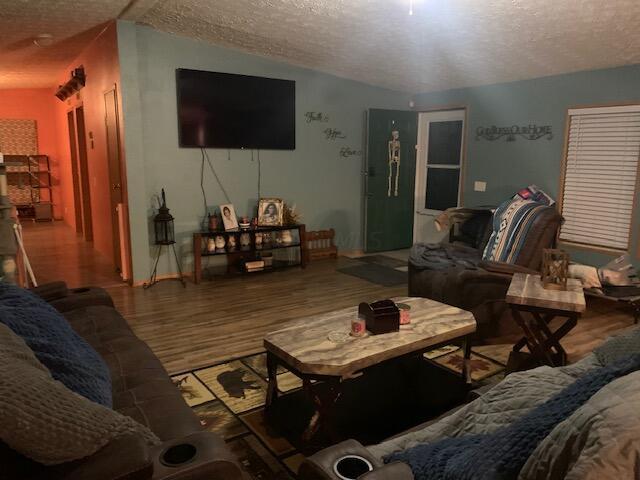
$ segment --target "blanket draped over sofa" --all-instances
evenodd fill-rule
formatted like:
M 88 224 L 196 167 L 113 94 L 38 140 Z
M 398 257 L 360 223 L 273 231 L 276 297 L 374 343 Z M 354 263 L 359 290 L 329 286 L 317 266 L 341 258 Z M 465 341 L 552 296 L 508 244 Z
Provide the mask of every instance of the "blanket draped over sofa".
M 510 424 L 487 434 L 478 434 L 447 438 L 431 443 L 417 445 L 406 450 L 392 453 L 384 458 L 385 462 L 402 461 L 410 465 L 416 480 L 455 479 L 515 479 L 540 442 L 561 422 L 568 418 L 597 392 L 614 380 L 640 369 L 640 353 L 618 360 L 612 364 L 592 369 L 555 395 Z
M 519 255 L 527 239 L 528 234 L 535 222 L 537 217 L 553 207 L 540 202 L 518 198 L 509 200 L 500 205 L 494 213 L 493 222 L 493 231 L 483 253 L 483 260 L 516 264 Z

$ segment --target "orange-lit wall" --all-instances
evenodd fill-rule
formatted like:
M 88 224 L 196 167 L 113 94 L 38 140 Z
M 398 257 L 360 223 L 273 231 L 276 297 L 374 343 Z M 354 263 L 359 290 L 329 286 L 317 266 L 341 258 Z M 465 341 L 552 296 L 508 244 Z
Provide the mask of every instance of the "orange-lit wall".
M 68 136 L 67 113 L 77 106 L 82 105 L 84 109 L 89 172 L 90 192 L 94 247 L 113 261 L 113 248 L 110 209 L 110 189 L 105 124 L 104 93 L 116 85 L 118 97 L 120 100 L 120 73 L 117 42 L 116 27 L 114 23 L 107 26 L 97 38 L 91 42 L 57 79 L 57 84 L 64 84 L 69 78 L 69 72 L 80 66 L 84 66 L 86 77 L 86 86 L 77 93 L 63 102 L 57 100 L 56 113 L 60 141 L 59 148 L 62 159 L 60 173 L 62 181 L 66 184 L 72 185 L 72 174 Z M 73 188 L 63 190 L 64 218 L 70 225 L 75 226 L 73 194 Z M 93 142 L 89 137 L 91 133 Z M 120 126 L 122 130 L 122 120 Z
M 56 102 L 60 102 L 55 97 L 52 89 L 0 89 L 0 118 L 36 120 L 37 124 L 39 153 L 49 155 L 52 174 L 54 214 L 54 218 L 62 218 L 64 208 L 62 204 L 63 190 L 68 186 L 60 183 L 60 162 L 58 132 L 56 118 Z

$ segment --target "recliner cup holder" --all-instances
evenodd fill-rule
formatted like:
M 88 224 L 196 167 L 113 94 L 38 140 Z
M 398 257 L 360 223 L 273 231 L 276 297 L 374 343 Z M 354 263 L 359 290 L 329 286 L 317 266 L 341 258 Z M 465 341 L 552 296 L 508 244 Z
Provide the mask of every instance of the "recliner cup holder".
M 163 451 L 160 457 L 160 462 L 166 466 L 173 467 L 180 466 L 191 461 L 196 457 L 197 449 L 193 444 L 178 444 L 170 447 Z
M 362 475 L 373 470 L 373 466 L 371 462 L 362 456 L 354 455 L 347 455 L 339 458 L 333 465 L 333 471 L 340 480 L 355 480 Z

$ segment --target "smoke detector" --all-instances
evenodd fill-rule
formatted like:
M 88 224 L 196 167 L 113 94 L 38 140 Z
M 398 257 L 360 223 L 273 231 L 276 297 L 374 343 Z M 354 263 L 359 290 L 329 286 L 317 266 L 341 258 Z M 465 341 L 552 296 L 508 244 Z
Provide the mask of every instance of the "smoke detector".
M 40 34 L 36 36 L 33 40 L 34 44 L 40 47 L 45 47 L 49 46 L 53 44 L 53 37 L 51 34 L 43 33 L 45 34 Z

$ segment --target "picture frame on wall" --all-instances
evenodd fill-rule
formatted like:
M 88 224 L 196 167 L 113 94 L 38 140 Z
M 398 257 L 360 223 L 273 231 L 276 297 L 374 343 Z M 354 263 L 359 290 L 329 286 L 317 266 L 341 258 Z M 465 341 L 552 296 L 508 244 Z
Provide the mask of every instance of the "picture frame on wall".
M 284 204 L 282 199 L 278 198 L 262 198 L 259 200 L 258 211 L 258 226 L 283 226 L 283 216 Z
M 239 227 L 237 218 L 233 204 L 221 204 L 220 207 L 220 211 L 224 226 L 225 231 L 237 230 Z

